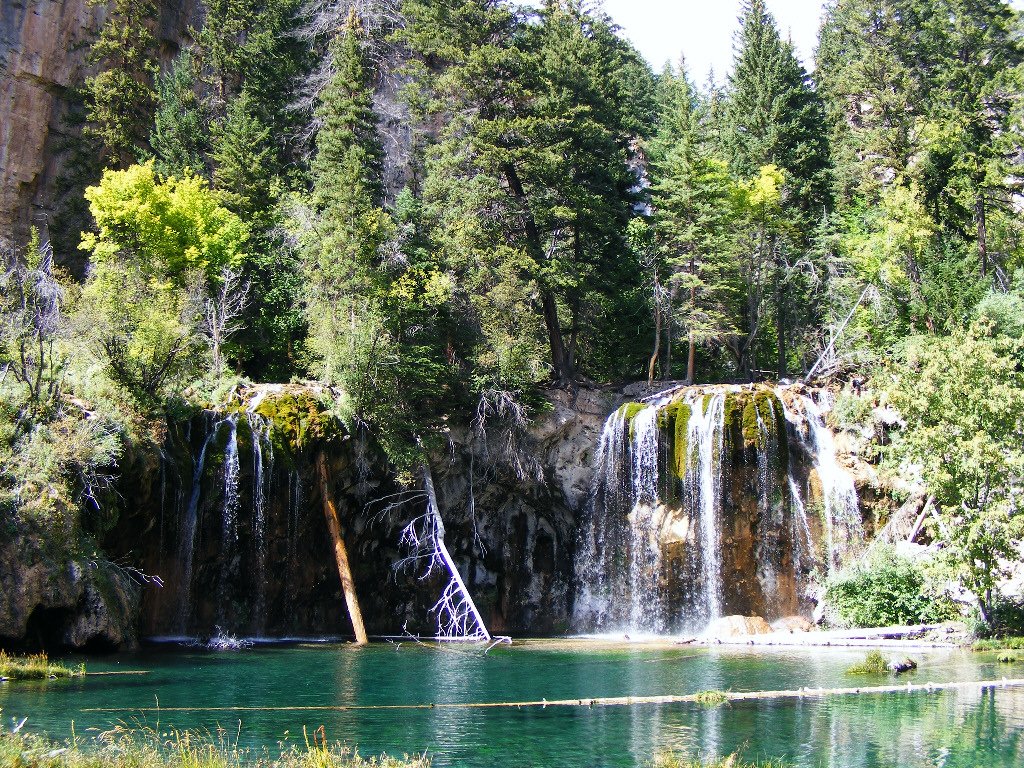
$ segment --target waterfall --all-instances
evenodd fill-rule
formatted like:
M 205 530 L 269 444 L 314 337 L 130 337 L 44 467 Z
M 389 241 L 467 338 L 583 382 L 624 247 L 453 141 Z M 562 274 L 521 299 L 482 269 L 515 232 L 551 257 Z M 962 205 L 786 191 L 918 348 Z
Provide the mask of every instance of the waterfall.
M 719 516 L 721 504 L 722 454 L 724 435 L 724 414 L 725 394 L 720 393 L 705 397 L 698 393 L 688 401 L 691 413 L 688 425 L 688 455 L 684 483 L 692 508 L 695 503 L 700 532 L 703 605 L 703 619 L 708 622 L 721 615 L 721 546 L 719 526 Z
M 864 532 L 854 480 L 838 461 L 832 432 L 825 423 L 824 414 L 831 408 L 826 399 L 824 407 L 808 395 L 798 394 L 793 398 L 798 409 L 785 408 L 786 418 L 793 425 L 811 459 L 821 487 L 822 518 L 825 531 L 825 544 L 827 555 L 827 567 L 830 572 L 838 568 L 849 555 L 857 550 L 864 540 Z
M 852 479 L 837 461 L 834 442 L 817 403 L 800 391 L 760 386 L 715 386 L 677 389 L 649 401 L 624 405 L 606 419 L 597 450 L 593 483 L 577 546 L 574 621 L 578 630 L 635 633 L 695 632 L 727 613 L 759 613 L 770 619 L 796 612 L 809 579 L 816 572 L 814 534 L 804 504 L 810 493 L 823 506 L 828 550 L 850 546 L 862 536 L 856 493 Z M 811 488 L 810 471 L 820 479 L 820 493 Z M 808 492 L 801 493 L 801 482 L 808 482 Z
M 217 609 L 219 626 L 224 627 L 227 622 L 226 611 L 228 604 L 228 587 L 234 560 L 234 551 L 238 538 L 239 489 L 240 463 L 238 452 L 238 416 L 233 414 L 225 420 L 228 426 L 228 437 L 226 445 L 222 475 L 223 486 L 222 497 L 220 570 L 219 571 L 217 597 Z
M 661 565 L 661 549 L 655 520 L 659 498 L 659 440 L 658 409 L 651 405 L 634 415 L 630 427 L 632 435 L 630 439 L 632 506 L 628 516 L 631 534 L 629 565 L 629 626 L 635 631 L 653 632 L 659 630 L 658 611 L 659 601 L 653 591 L 656 587 Z
M 254 411 L 250 405 L 248 416 L 252 440 L 253 468 L 253 553 L 255 565 L 255 579 L 258 590 L 254 612 L 254 629 L 261 633 L 265 632 L 266 619 L 267 585 L 266 569 L 267 561 L 266 518 L 266 503 L 269 487 L 269 480 L 273 474 L 273 464 L 274 460 L 273 447 L 270 437 L 270 423 Z M 263 451 L 266 443 L 266 457 Z
M 179 549 L 178 560 L 182 565 L 182 572 L 179 590 L 180 595 L 177 619 L 178 630 L 183 633 L 187 630 L 187 626 L 191 610 L 191 594 L 193 563 L 195 554 L 195 538 L 197 526 L 202 477 L 208 448 L 216 437 L 221 422 L 213 422 L 210 416 L 206 416 L 207 426 L 206 436 L 194 464 L 190 497 L 183 522 Z

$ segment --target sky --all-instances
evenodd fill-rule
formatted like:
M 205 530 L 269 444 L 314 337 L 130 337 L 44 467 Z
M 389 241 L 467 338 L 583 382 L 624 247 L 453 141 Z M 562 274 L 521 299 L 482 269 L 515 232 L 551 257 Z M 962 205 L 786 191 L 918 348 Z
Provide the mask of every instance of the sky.
M 685 55 L 690 76 L 699 83 L 704 82 L 710 69 L 714 69 L 716 81 L 722 83 L 731 65 L 733 35 L 738 25 L 741 0 L 605 0 L 605 8 L 613 19 L 658 72 L 666 61 L 677 62 L 681 54 Z M 823 0 L 767 0 L 767 6 L 775 18 L 782 35 L 790 37 L 807 69 L 813 69 L 813 57 L 824 4 Z M 1011 0 L 1016 8 L 1024 8 L 1024 0 Z

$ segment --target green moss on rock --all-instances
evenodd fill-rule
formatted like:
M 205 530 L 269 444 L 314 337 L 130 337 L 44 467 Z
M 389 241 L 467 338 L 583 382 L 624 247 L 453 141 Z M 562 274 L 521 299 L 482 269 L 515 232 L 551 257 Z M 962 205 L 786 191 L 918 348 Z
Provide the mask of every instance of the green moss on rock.
M 271 423 L 271 437 L 275 450 L 282 449 L 294 455 L 304 450 L 314 443 L 324 443 L 343 438 L 346 434 L 344 426 L 316 397 L 308 393 L 293 393 L 289 392 L 266 397 L 254 411 Z

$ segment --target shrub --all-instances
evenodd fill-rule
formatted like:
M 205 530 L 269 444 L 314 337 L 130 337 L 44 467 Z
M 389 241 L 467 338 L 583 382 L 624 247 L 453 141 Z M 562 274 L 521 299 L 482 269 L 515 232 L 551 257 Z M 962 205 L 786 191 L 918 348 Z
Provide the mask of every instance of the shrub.
M 879 651 L 875 650 L 868 653 L 863 661 L 851 667 L 847 670 L 847 674 L 886 674 L 890 669 L 889 664 L 883 655 Z
M 831 579 L 827 586 L 825 600 L 840 624 L 858 627 L 882 626 L 936 622 L 954 618 L 957 614 L 956 607 L 949 598 L 931 589 L 920 566 L 889 548 L 877 548 L 872 556 Z
M 724 692 L 719 690 L 707 690 L 695 693 L 695 701 L 706 706 L 718 706 L 727 703 L 729 699 L 728 695 Z

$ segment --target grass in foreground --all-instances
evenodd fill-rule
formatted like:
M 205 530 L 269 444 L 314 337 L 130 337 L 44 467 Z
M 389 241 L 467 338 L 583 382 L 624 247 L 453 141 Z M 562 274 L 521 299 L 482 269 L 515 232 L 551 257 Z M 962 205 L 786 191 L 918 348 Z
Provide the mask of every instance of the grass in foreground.
M 885 657 L 877 650 L 868 653 L 863 661 L 847 669 L 847 674 L 884 674 L 890 671 L 890 667 Z
M 85 669 L 84 663 L 75 669 L 59 663 L 49 661 L 48 657 L 44 654 L 21 656 L 12 656 L 0 650 L 0 679 L 19 680 L 36 680 L 68 678 L 84 675 Z
M 186 732 L 174 732 L 164 737 L 152 729 L 132 729 L 118 728 L 103 734 L 95 740 L 77 739 L 61 743 L 37 735 L 5 732 L 0 733 L 0 768 L 429 768 L 431 762 L 424 755 L 398 759 L 385 756 L 364 758 L 352 749 L 339 743 L 329 744 L 320 730 L 302 746 L 282 747 L 278 753 L 242 749 L 228 741 L 223 732 L 215 739 Z
M 722 758 L 709 760 L 691 758 L 672 752 L 657 754 L 652 764 L 654 768 L 786 768 L 783 762 L 774 760 L 751 762 L 741 759 L 737 753 Z
M 980 651 L 1015 650 L 1024 650 L 1024 637 L 1005 637 L 980 640 L 976 641 L 972 646 L 973 650 Z

